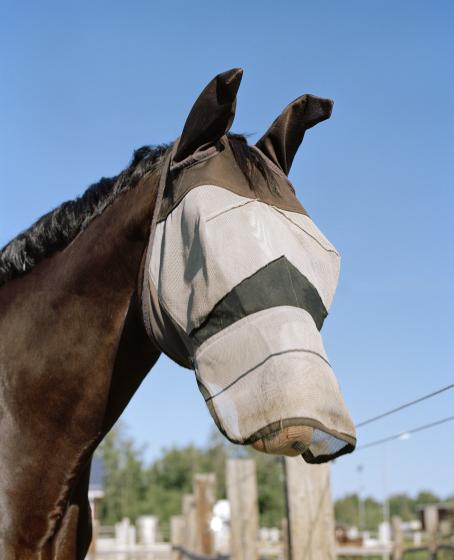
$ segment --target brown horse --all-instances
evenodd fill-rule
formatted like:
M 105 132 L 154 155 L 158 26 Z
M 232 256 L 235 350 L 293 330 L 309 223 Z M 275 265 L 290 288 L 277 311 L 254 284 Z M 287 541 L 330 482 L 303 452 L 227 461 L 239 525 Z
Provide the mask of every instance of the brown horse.
M 229 134 L 242 72 L 236 69 L 216 76 L 206 87 L 191 110 L 179 140 L 171 146 L 138 149 L 129 167 L 117 177 L 92 186 L 79 199 L 60 205 L 11 242 L 0 252 L 0 556 L 2 560 L 79 560 L 85 557 L 91 537 L 90 513 L 87 494 L 91 455 L 115 422 L 163 350 L 181 365 L 195 369 L 197 382 L 218 427 L 230 440 L 273 453 L 302 454 L 307 462 L 323 462 L 355 448 L 354 431 L 318 334 L 334 294 L 338 269 L 338 254 L 307 216 L 286 176 L 306 130 L 331 115 L 332 102 L 307 95 L 292 102 L 255 146 L 249 146 L 243 136 Z

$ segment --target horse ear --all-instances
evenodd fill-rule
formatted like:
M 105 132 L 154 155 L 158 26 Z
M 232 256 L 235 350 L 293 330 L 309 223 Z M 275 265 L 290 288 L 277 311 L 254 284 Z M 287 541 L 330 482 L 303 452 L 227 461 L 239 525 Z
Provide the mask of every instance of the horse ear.
M 207 144 L 212 144 L 216 142 L 227 133 L 231 126 L 234 118 L 236 105 L 236 96 L 244 70 L 236 68 L 217 75 L 209 82 L 194 104 L 185 123 L 174 158 L 176 162 L 181 161 L 192 154 L 199 148 Z
M 268 130 L 256 144 L 259 149 L 288 175 L 295 155 L 303 139 L 306 130 L 312 127 L 320 122 L 329 118 L 332 112 L 333 100 L 320 98 L 309 94 L 306 94 L 298 98 L 288 105 L 274 122 Z

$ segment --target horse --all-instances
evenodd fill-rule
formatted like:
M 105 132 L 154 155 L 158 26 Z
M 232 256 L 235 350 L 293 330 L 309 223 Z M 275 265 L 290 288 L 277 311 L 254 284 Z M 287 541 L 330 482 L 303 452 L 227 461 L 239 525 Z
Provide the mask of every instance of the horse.
M 306 130 L 331 116 L 332 102 L 306 93 L 288 105 L 254 146 L 243 136 L 231 132 L 242 69 L 233 69 L 213 77 L 194 103 L 179 138 L 171 144 L 137 149 L 129 166 L 116 177 L 93 184 L 84 194 L 46 214 L 2 249 L 0 257 L 0 553 L 2 560 L 81 560 L 87 553 L 91 537 L 91 517 L 87 494 L 91 457 L 162 352 L 194 373 L 196 382 L 218 428 L 230 440 L 271 454 L 302 455 L 305 461 L 319 464 L 355 449 L 355 430 L 323 347 L 320 331 L 334 295 L 339 267 L 339 255 L 302 207 L 287 176 Z

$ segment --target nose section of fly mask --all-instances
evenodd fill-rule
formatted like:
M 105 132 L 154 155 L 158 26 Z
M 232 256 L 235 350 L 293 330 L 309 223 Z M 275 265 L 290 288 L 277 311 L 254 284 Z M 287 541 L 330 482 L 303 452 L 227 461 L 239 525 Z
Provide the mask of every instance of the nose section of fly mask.
M 314 429 L 309 426 L 290 426 L 281 429 L 265 437 L 261 438 L 252 444 L 252 447 L 259 451 L 271 454 L 294 456 L 300 455 L 309 449 L 312 442 Z
M 324 349 L 320 331 L 332 301 L 338 279 L 339 259 L 337 252 L 307 215 L 279 208 L 214 185 L 201 185 L 189 191 L 181 202 L 158 224 L 148 273 L 151 288 L 155 290 L 160 304 L 178 330 L 191 357 L 199 386 L 217 426 L 233 442 L 252 445 L 260 451 L 288 455 L 302 454 L 307 462 L 322 462 L 352 450 L 355 445 L 355 431 Z
M 277 306 L 256 312 L 239 320 L 212 336 L 196 350 L 194 361 L 198 379 L 205 389 L 205 399 L 213 416 L 223 431 L 232 441 L 249 444 L 264 452 L 291 455 L 302 454 L 309 462 L 320 462 L 351 450 L 355 443 L 353 426 L 323 346 L 320 334 L 311 315 L 307 310 L 294 306 Z

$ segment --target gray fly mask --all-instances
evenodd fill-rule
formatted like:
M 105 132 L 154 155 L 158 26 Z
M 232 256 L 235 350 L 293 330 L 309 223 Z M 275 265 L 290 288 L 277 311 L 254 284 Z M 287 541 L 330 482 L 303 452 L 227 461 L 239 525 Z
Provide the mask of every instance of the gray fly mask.
M 309 95 L 299 98 L 288 106 L 254 147 L 243 146 L 252 160 L 261 162 L 267 173 L 254 172 L 252 186 L 239 165 L 233 139 L 226 135 L 233 121 L 237 93 L 242 73 L 239 69 L 218 76 L 206 87 L 191 110 L 180 138 L 166 159 L 146 262 L 143 299 L 145 321 L 150 335 L 160 349 L 181 365 L 194 369 L 199 388 L 219 429 L 233 442 L 252 445 L 265 452 L 291 455 L 302 454 L 307 462 L 323 462 L 354 449 L 355 431 L 324 349 L 320 331 L 333 299 L 339 272 L 339 254 L 315 225 L 297 199 L 287 177 L 293 158 L 306 130 L 331 115 L 332 102 Z

